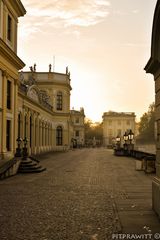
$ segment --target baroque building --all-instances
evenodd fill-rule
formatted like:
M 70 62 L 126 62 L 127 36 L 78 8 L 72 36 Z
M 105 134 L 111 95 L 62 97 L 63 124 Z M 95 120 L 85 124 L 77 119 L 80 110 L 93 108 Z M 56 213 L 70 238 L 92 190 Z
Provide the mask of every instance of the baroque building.
M 49 69 L 49 72 L 36 72 L 36 67 L 35 64 L 33 68 L 32 66 L 30 72 L 21 72 L 19 76 L 20 80 L 20 83 L 18 95 L 18 127 L 19 131 L 18 136 L 23 139 L 27 138 L 29 142 L 28 144 L 29 154 L 39 154 L 43 152 L 57 150 L 63 150 L 65 145 L 66 149 L 70 147 L 71 139 L 72 138 L 70 128 L 71 128 L 70 113 L 70 93 L 71 89 L 70 80 L 70 74 L 67 68 L 65 74 L 53 72 Z
M 0 159 L 10 159 L 14 157 L 18 143 L 21 149 L 26 145 L 30 155 L 39 154 L 50 151 L 59 151 L 69 149 L 72 144 L 72 140 L 74 137 L 74 133 L 79 131 L 79 137 L 78 141 L 84 139 L 81 129 L 84 122 L 80 120 L 79 128 L 77 129 L 78 125 L 74 124 L 70 108 L 70 100 L 71 84 L 70 73 L 67 66 L 65 73 L 58 73 L 50 71 L 52 67 L 50 63 L 48 72 L 36 72 L 36 65 L 30 67 L 30 71 L 26 72 L 20 71 L 25 65 L 21 59 L 17 55 L 17 31 L 18 17 L 25 15 L 26 11 L 20 0 L 0 0 Z M 80 111 L 80 115 L 84 116 L 84 112 Z
M 20 0 L 12 1 L 14 0 L 0 0 L 0 159 L 5 158 L 9 158 L 13 156 L 14 149 L 16 148 L 17 126 L 17 120 L 18 90 L 18 71 L 26 65 L 22 61 L 17 55 L 17 34 L 18 18 L 25 15 L 26 11 Z
M 128 113 L 130 112 L 118 112 L 108 111 L 110 112 L 105 112 L 102 117 L 103 119 L 103 142 L 104 146 L 112 145 L 118 135 L 122 140 L 125 132 L 129 132 L 131 129 L 134 134 L 135 132 L 135 117 L 136 117 L 134 112 Z
M 156 8 L 155 10 L 153 22 L 152 33 L 151 54 L 151 56 L 146 66 L 145 67 L 146 72 L 149 73 L 153 74 L 155 83 L 155 103 L 156 109 L 155 107 L 156 113 L 156 134 L 157 132 L 156 141 L 157 141 L 156 146 L 157 147 L 156 154 L 156 176 L 153 181 L 152 186 L 152 205 L 154 210 L 155 210 L 159 217 L 160 217 L 160 29 L 160 0 L 157 0 Z

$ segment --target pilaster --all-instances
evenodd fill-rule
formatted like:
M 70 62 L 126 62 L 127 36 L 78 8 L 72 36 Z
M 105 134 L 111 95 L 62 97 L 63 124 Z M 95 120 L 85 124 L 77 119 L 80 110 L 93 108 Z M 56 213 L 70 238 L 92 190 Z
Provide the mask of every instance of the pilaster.
M 16 110 L 18 106 L 18 88 L 17 81 L 14 81 L 14 105 L 13 109 L 14 113 L 13 111 L 14 116 L 13 125 L 13 150 L 14 154 L 16 152 L 17 142 L 16 142 L 18 135 L 18 111 L 16 111 Z
M 40 118 L 39 120 L 39 154 L 41 152 L 42 144 L 42 122 Z
M 2 141 L 1 150 L 2 158 L 6 156 L 3 155 L 6 155 L 7 151 L 6 146 L 6 111 L 7 107 L 6 103 L 7 103 L 6 97 L 7 89 L 7 79 L 8 75 L 6 71 L 3 71 L 2 74 L 2 136 L 1 143 Z
M 37 129 L 35 129 L 36 137 L 35 135 L 36 143 L 35 141 L 36 149 L 36 154 L 40 153 L 39 152 L 40 140 L 40 125 L 39 127 L 40 121 L 39 117 L 37 114 L 36 120 L 36 124 L 35 128 Z

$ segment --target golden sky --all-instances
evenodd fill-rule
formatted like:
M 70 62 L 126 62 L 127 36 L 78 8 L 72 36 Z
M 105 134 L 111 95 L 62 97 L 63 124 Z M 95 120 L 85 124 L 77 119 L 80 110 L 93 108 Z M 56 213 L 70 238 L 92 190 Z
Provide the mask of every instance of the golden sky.
M 19 21 L 19 31 L 18 54 L 26 64 L 25 70 L 29 70 L 29 66 L 37 63 L 37 71 L 48 71 L 48 65 L 54 63 L 54 70 L 57 72 L 65 72 L 65 67 L 68 66 L 71 73 L 71 84 L 73 89 L 71 93 L 71 108 L 79 109 L 80 107 L 84 107 L 86 116 L 94 121 L 101 121 L 102 113 L 110 110 L 117 111 L 124 111 L 135 112 L 138 118 L 148 109 L 149 104 L 154 101 L 154 81 L 152 76 L 145 73 L 143 69 L 150 56 L 151 34 L 153 15 L 156 3 L 156 0 L 47 0 L 43 1 L 33 0 L 22 0 L 22 1 L 28 13 Z

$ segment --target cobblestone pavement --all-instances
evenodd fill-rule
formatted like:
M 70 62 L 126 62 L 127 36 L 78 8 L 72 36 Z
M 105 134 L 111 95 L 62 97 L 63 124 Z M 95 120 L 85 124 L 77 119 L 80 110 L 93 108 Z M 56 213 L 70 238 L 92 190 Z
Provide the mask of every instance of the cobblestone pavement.
M 113 157 L 112 150 L 103 149 L 84 149 L 60 153 L 49 154 L 42 157 L 41 165 L 47 167 L 47 171 L 36 174 L 19 174 L 13 177 L 4 180 L 0 182 L 0 240 L 111 240 L 113 233 L 121 232 L 121 224 L 117 212 L 117 208 L 115 203 L 116 199 L 125 199 L 127 196 L 123 184 L 119 184 L 120 180 L 117 171 L 121 171 L 121 176 L 124 175 L 125 164 L 128 160 L 124 160 L 123 167 L 120 163 L 120 158 Z M 131 180 L 134 181 L 134 177 L 130 174 Z

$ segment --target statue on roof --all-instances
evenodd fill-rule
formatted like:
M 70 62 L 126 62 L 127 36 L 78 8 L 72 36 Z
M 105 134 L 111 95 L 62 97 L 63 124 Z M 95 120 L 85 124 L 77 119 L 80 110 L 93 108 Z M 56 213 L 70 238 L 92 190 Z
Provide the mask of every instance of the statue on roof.
M 36 72 L 36 65 L 35 63 L 33 68 L 34 72 Z
M 33 72 L 33 67 L 31 66 L 29 67 L 31 72 Z
M 53 65 L 49 64 L 49 72 L 51 72 L 52 66 Z
M 68 76 L 68 65 L 66 68 L 66 73 Z
M 21 71 L 19 75 L 19 76 L 20 81 L 23 85 L 25 81 L 23 71 Z

